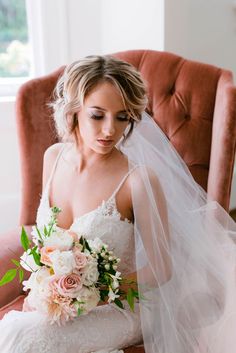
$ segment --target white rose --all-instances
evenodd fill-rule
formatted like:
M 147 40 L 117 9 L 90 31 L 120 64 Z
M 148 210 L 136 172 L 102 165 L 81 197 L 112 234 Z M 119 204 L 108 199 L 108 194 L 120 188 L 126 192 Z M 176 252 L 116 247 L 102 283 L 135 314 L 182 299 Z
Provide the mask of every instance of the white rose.
M 41 269 L 36 272 L 33 272 L 27 281 L 23 281 L 23 290 L 26 291 L 30 289 L 30 291 L 27 297 L 27 302 L 29 306 L 38 310 L 42 310 L 41 309 L 42 304 L 50 294 L 49 285 L 50 279 L 51 277 L 49 268 L 43 267 Z
M 101 240 L 100 238 L 96 238 L 92 240 L 90 239 L 89 238 L 88 243 L 91 249 L 96 252 L 100 252 L 104 244 Z
M 99 275 L 99 273 L 97 267 L 97 260 L 91 257 L 89 257 L 87 265 L 84 267 L 82 277 L 82 281 L 85 286 L 90 286 L 97 282 Z
M 45 313 L 47 316 L 48 312 L 48 297 L 45 292 L 43 296 L 39 290 L 39 292 L 35 290 L 31 290 L 27 296 L 27 303 L 30 307 L 34 308 L 39 312 Z
M 57 228 L 58 229 L 49 236 L 50 237 L 45 238 L 44 242 L 44 246 L 53 246 L 59 249 L 60 250 L 69 250 L 72 248 L 73 242 L 74 241 L 73 236 L 66 231 L 61 230 Z
M 29 279 L 22 282 L 23 286 L 23 290 L 26 291 L 30 289 L 30 290 L 36 286 L 37 285 L 36 280 L 36 272 L 34 272 L 30 275 Z
M 30 249 L 27 250 L 27 251 L 23 253 L 23 254 L 20 258 L 20 263 L 22 267 L 28 271 L 32 272 L 36 271 L 42 267 L 36 264 L 32 254 L 30 256 Z
M 99 291 L 95 288 L 88 288 L 83 286 L 79 293 L 79 295 L 76 299 L 79 301 L 83 301 L 85 303 L 79 305 L 86 313 L 93 309 L 95 307 L 96 307 L 100 299 Z
M 56 275 L 68 275 L 68 274 L 72 273 L 76 266 L 76 263 L 72 251 L 63 251 L 55 250 L 48 255 L 52 263 L 52 267 Z
M 33 272 L 30 276 L 28 280 L 24 281 L 23 282 L 24 289 L 25 291 L 29 289 L 34 289 L 38 290 L 39 285 L 40 286 L 45 287 L 45 285 L 47 285 L 50 279 L 51 275 L 50 276 L 50 271 L 49 269 L 45 267 L 41 267 L 37 272 Z

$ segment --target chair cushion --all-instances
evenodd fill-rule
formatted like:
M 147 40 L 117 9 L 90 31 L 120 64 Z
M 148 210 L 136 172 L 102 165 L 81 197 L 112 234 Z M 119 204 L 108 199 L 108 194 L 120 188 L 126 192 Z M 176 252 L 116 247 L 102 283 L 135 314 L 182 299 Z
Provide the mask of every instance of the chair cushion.
M 23 303 L 25 296 L 26 295 L 21 295 L 19 296 L 9 303 L 1 308 L 0 311 L 0 319 L 2 319 L 5 314 L 12 310 L 16 310 L 21 311 L 22 309 Z

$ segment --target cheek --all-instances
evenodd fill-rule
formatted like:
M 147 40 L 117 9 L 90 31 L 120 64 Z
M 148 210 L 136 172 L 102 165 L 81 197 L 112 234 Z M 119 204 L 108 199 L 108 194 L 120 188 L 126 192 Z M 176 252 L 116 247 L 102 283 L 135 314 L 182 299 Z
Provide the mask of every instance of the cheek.
M 92 124 L 89 120 L 85 120 L 84 122 L 83 120 L 79 126 L 80 133 L 82 137 L 91 137 L 95 135 L 98 129 L 95 124 Z
M 126 128 L 128 131 L 129 129 L 130 124 L 128 123 L 126 124 L 120 125 L 117 130 L 117 133 L 121 136 L 126 132 Z

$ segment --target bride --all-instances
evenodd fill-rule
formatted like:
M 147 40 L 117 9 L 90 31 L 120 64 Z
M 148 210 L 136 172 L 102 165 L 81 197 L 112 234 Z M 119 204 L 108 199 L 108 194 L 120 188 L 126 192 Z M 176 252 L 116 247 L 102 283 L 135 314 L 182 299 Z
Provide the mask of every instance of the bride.
M 52 103 L 57 131 L 63 142 L 51 146 L 45 153 L 43 173 L 43 191 L 37 215 L 38 226 L 45 224 L 50 207 L 55 205 L 63 210 L 58 217 L 59 227 L 84 235 L 89 239 L 99 237 L 110 246 L 121 259 L 119 271 L 127 277 L 136 281 L 141 295 L 132 312 L 125 301 L 122 310 L 113 304 L 99 305 L 87 314 L 81 316 L 61 327 L 47 323 L 43 315 L 34 310 L 25 299 L 23 312 L 11 311 L 0 322 L 0 343 L 1 353 L 66 353 L 116 352 L 126 347 L 144 342 L 145 353 L 234 353 L 236 344 L 235 332 L 236 326 L 236 282 L 235 278 L 236 250 L 234 241 L 236 229 L 234 223 L 220 206 L 209 198 L 201 188 L 195 183 L 186 166 L 160 130 L 145 112 L 147 97 L 145 86 L 138 71 L 129 64 L 108 56 L 91 56 L 67 66 L 55 89 L 55 99 Z

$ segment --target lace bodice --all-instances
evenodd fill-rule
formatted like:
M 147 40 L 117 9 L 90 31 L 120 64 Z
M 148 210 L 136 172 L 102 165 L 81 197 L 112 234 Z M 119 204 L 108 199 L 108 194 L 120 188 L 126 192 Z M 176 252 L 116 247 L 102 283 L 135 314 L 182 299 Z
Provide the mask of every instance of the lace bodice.
M 111 250 L 113 250 L 115 255 L 121 259 L 119 270 L 123 275 L 134 272 L 135 268 L 134 261 L 135 263 L 134 250 L 134 225 L 127 219 L 122 220 L 121 215 L 117 208 L 116 201 L 116 196 L 124 182 L 136 167 L 133 167 L 123 178 L 109 199 L 105 201 L 105 200 L 95 209 L 75 219 L 69 229 L 72 231 L 82 235 L 89 239 L 93 239 L 97 237 L 101 238 L 103 242 L 107 244 Z M 43 192 L 37 214 L 37 223 L 40 228 L 42 226 L 48 222 L 51 214 L 49 199 L 49 193 L 51 181 L 59 158 L 61 153 L 59 155 L 55 163 L 51 174 Z

